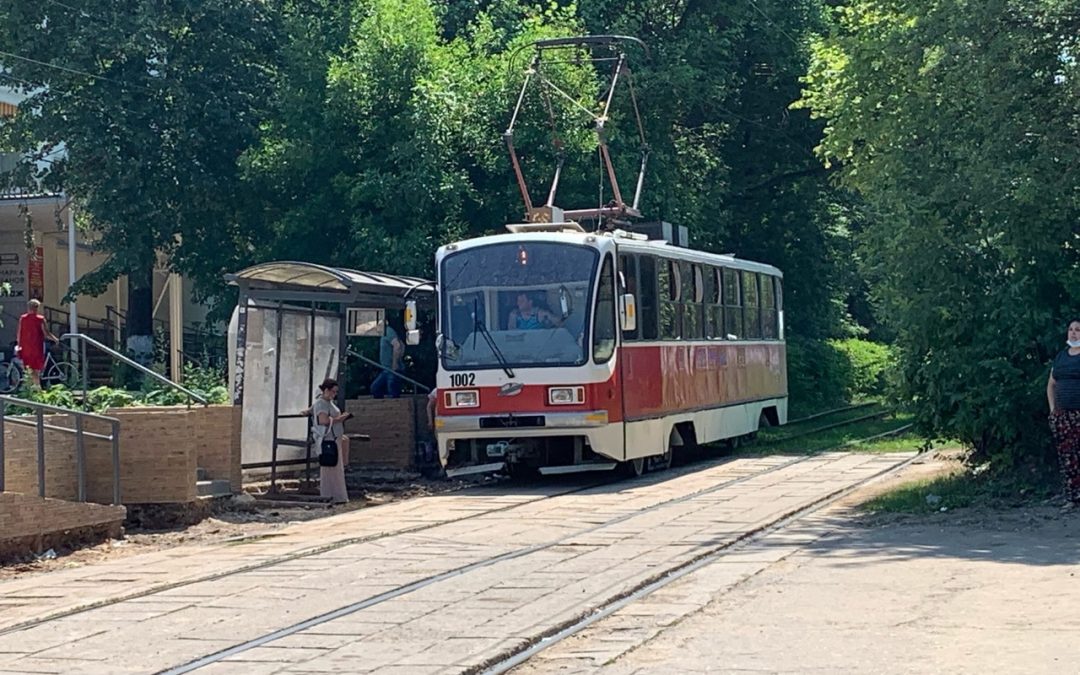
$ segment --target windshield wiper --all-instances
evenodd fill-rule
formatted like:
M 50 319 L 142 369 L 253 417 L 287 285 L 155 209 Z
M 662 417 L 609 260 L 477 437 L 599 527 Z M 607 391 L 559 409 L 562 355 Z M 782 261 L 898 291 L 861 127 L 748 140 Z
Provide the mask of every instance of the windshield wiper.
M 479 332 L 484 337 L 485 341 L 491 349 L 502 368 L 509 378 L 515 378 L 514 373 L 505 357 L 499 349 L 493 337 L 480 317 L 478 311 L 478 303 L 474 299 L 474 320 L 475 324 L 474 331 L 474 350 L 475 348 L 475 333 Z

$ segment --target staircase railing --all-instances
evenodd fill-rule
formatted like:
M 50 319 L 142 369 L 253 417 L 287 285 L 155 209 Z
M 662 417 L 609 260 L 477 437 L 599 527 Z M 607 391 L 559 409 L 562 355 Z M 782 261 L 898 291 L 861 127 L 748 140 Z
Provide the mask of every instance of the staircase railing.
M 76 449 L 77 497 L 78 502 L 86 502 L 86 480 L 85 439 L 90 438 L 111 442 L 113 485 L 112 504 L 121 504 L 119 443 L 120 431 L 120 421 L 114 418 L 87 412 L 53 406 L 8 396 L 0 396 L 0 492 L 5 490 L 5 424 L 34 428 L 36 432 L 36 452 L 38 491 L 39 497 L 46 498 L 46 469 L 45 430 L 75 435 Z M 46 423 L 44 417 L 48 413 L 74 416 L 74 428 L 64 427 Z M 107 435 L 90 432 L 84 429 L 84 422 L 88 419 L 110 424 L 111 433 Z M 35 417 L 34 421 L 18 416 L 8 416 L 8 405 L 32 409 Z
M 206 339 L 212 335 L 185 327 L 183 331 L 183 342 L 188 349 L 180 352 L 185 365 L 189 363 L 197 367 L 207 367 L 224 369 L 227 363 L 226 349 L 207 349 Z M 109 326 L 112 349 L 122 349 L 127 337 L 126 313 L 112 306 L 107 304 L 105 323 Z M 169 328 L 168 322 L 154 317 L 153 322 L 155 335 L 167 333 Z M 169 370 L 168 358 L 164 358 L 167 364 L 167 372 L 170 376 L 175 377 Z M 223 345 L 225 341 L 221 336 L 220 341 Z
M 399 372 L 386 367 L 379 363 L 351 349 L 346 349 L 347 356 L 360 360 L 368 365 L 393 375 L 413 385 L 413 386 L 426 392 L 430 392 L 432 388 Z
M 42 307 L 42 313 L 50 327 L 60 327 L 60 331 L 69 329 L 70 312 L 65 310 L 47 306 Z M 79 316 L 78 320 L 81 325 L 80 330 L 97 330 L 104 333 L 108 331 L 112 328 L 108 321 L 85 316 Z
M 82 369 L 82 379 L 84 383 L 88 381 L 88 363 L 86 349 L 88 345 L 93 347 L 109 355 L 115 360 L 125 364 L 153 379 L 188 396 L 190 405 L 192 400 L 196 401 L 205 406 L 209 405 L 209 401 L 193 391 L 165 377 L 94 339 L 83 334 L 64 334 L 61 339 L 65 340 L 80 341 L 80 362 Z

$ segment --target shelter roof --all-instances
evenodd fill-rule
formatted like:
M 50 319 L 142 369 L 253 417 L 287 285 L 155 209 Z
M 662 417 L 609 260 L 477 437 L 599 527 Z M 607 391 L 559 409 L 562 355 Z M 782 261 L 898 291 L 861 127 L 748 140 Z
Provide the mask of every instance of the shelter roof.
M 351 269 L 330 267 L 306 262 L 279 261 L 259 264 L 226 276 L 226 280 L 253 295 L 271 296 L 276 295 L 292 300 L 326 301 L 358 305 L 379 306 L 382 300 L 389 306 L 395 306 L 409 299 L 430 302 L 434 294 L 434 283 L 423 278 L 360 271 Z

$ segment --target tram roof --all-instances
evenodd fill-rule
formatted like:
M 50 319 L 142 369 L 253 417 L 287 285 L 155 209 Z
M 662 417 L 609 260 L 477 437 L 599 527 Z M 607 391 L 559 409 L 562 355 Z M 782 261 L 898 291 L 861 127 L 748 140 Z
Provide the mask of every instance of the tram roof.
M 529 233 L 513 233 L 493 235 L 464 240 L 451 245 L 460 250 L 491 244 L 511 242 L 532 241 L 540 242 L 547 241 L 587 245 L 598 240 L 613 240 L 621 252 L 651 253 L 659 256 L 675 258 L 701 264 L 728 267 L 736 269 L 763 273 L 783 278 L 783 272 L 774 266 L 740 258 L 730 255 L 710 253 L 680 246 L 675 246 L 664 240 L 640 240 L 606 234 L 572 232 L 533 232 Z M 445 254 L 450 252 L 445 245 L 439 252 Z
M 367 272 L 345 268 L 330 267 L 312 263 L 291 261 L 278 261 L 259 264 L 226 276 L 226 281 L 241 288 L 250 294 L 300 301 L 335 302 L 345 304 L 361 304 L 371 306 L 396 306 L 408 299 L 430 301 L 434 295 L 434 285 L 431 281 L 416 277 Z

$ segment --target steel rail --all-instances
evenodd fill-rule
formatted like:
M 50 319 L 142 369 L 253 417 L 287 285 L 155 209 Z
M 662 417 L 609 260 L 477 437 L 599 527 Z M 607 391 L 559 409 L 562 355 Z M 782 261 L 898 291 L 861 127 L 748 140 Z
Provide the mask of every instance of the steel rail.
M 579 633 L 589 626 L 642 599 L 680 579 L 711 564 L 735 551 L 742 549 L 773 533 L 805 517 L 828 507 L 871 482 L 902 469 L 920 457 L 921 452 L 898 464 L 886 468 L 852 484 L 823 496 L 811 503 L 795 509 L 760 527 L 741 534 L 734 539 L 712 548 L 691 559 L 660 572 L 598 608 L 592 608 L 585 614 L 544 633 L 509 655 L 466 670 L 467 673 L 482 673 L 486 675 L 501 675 L 520 665 L 537 654 Z
M 160 671 L 157 675 L 183 675 L 281 639 L 346 616 L 446 580 L 503 562 L 523 557 L 558 546 L 567 541 L 605 529 L 670 506 L 677 505 L 769 474 L 815 458 L 811 456 L 803 456 L 678 497 L 662 501 L 645 508 L 623 514 L 597 524 L 569 533 L 547 542 L 518 549 L 470 563 L 399 586 L 393 589 L 330 611 L 178 666 Z

